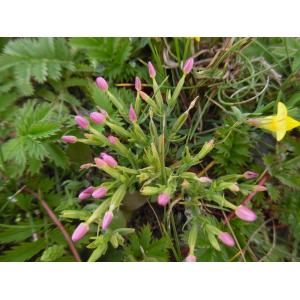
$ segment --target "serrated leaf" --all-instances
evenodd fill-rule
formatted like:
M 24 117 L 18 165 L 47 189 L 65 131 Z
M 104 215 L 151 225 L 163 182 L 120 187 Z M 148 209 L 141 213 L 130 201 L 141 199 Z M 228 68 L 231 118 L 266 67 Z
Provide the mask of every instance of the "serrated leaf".
M 13 247 L 10 249 L 4 252 L 4 254 L 0 256 L 0 262 L 21 262 L 30 260 L 31 258 L 37 254 L 45 247 L 45 243 L 44 239 L 43 239 L 33 242 L 23 243 Z

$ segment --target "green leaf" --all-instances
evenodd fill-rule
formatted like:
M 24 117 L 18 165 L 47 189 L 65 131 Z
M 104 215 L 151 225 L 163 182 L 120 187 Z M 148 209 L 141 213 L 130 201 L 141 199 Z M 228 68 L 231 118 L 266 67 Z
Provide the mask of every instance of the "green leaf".
M 31 258 L 37 254 L 45 247 L 45 243 L 44 239 L 42 239 L 37 241 L 19 244 L 4 252 L 4 254 L 0 256 L 0 262 L 21 262 L 30 260 Z

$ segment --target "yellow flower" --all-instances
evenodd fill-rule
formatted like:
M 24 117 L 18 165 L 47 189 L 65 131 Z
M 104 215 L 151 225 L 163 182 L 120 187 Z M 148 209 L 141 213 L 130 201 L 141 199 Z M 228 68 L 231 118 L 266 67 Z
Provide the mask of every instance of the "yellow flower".
M 269 116 L 260 118 L 250 119 L 248 121 L 249 124 L 256 126 L 260 128 L 268 130 L 274 133 L 275 133 L 277 141 L 279 141 L 283 139 L 287 131 L 289 131 L 296 127 L 300 126 L 300 122 L 288 116 L 288 112 L 286 106 L 281 102 L 279 102 L 277 108 L 277 115 Z

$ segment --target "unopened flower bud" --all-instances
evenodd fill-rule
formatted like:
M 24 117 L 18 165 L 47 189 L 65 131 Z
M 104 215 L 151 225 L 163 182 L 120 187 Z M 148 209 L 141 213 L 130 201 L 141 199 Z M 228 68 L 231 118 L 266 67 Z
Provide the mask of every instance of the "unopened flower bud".
M 102 225 L 102 229 L 105 230 L 108 228 L 113 218 L 113 213 L 111 211 L 107 211 L 104 216 L 103 218 Z
M 91 120 L 96 124 L 101 124 L 105 123 L 106 119 L 106 116 L 102 113 L 96 112 L 92 112 L 90 115 Z
M 103 168 L 101 167 L 106 167 L 109 165 L 102 159 L 97 157 L 95 159 L 94 157 L 95 164 L 98 166 L 96 167 Z
M 262 192 L 267 191 L 267 187 L 265 186 L 259 185 L 255 185 L 253 189 L 254 192 Z
M 79 198 L 80 200 L 84 200 L 90 197 L 92 194 L 94 190 L 94 187 L 88 187 L 79 194 Z
M 145 92 L 141 91 L 139 93 L 142 99 L 146 101 L 149 97 L 150 99 L 149 94 L 148 96 Z
M 162 193 L 158 196 L 157 200 L 158 204 L 162 206 L 166 206 L 169 202 L 170 200 L 170 196 L 166 193 Z
M 112 156 L 105 153 L 101 153 L 100 157 L 101 155 L 101 157 L 107 165 L 113 168 L 118 166 L 118 163 L 117 162 Z
M 218 236 L 219 240 L 224 244 L 230 247 L 233 247 L 235 244 L 235 242 L 232 236 L 232 235 L 227 232 L 220 232 Z
M 89 230 L 89 225 L 86 223 L 80 223 L 78 227 L 75 230 L 72 235 L 72 241 L 75 242 L 83 238 Z
M 240 190 L 239 186 L 235 183 L 233 183 L 229 188 L 230 191 L 235 192 L 241 191 Z
M 111 135 L 107 137 L 108 140 L 110 144 L 116 144 L 118 140 L 118 138 L 114 136 Z
M 78 116 L 75 117 L 75 121 L 77 124 L 79 126 L 85 129 L 87 129 L 89 125 L 89 121 L 87 120 L 83 117 L 78 115 Z
M 155 78 L 156 75 L 156 71 L 152 63 L 150 62 L 148 62 L 148 70 L 150 78 Z
M 136 76 L 135 79 L 135 87 L 136 91 L 139 91 L 137 92 L 141 91 L 142 87 L 140 78 Z
M 255 213 L 250 209 L 242 205 L 241 205 L 236 208 L 235 213 L 237 217 L 245 221 L 251 222 L 256 220 L 257 217 Z
M 183 73 L 186 74 L 190 73 L 191 69 L 192 70 L 194 62 L 194 60 L 192 57 L 188 59 L 187 60 L 184 65 L 182 71 L 183 69 Z
M 80 170 L 88 169 L 94 166 L 93 165 L 92 163 L 85 163 L 87 164 L 83 164 L 80 166 Z
M 129 114 L 129 119 L 131 122 L 135 122 L 137 121 L 137 117 L 133 107 L 131 103 L 130 105 Z
M 61 138 L 64 142 L 71 143 L 76 143 L 77 141 L 77 137 L 69 135 L 65 135 L 67 136 L 62 136 L 62 138 Z
M 104 197 L 107 193 L 108 189 L 104 187 L 100 187 L 100 188 L 95 189 L 92 194 L 92 197 L 96 199 L 99 199 Z
M 185 258 L 185 262 L 196 262 L 197 260 L 195 256 L 193 255 L 189 255 Z
M 243 175 L 245 179 L 252 179 L 256 178 L 259 174 L 255 172 L 250 171 L 246 171 Z
M 202 183 L 207 183 L 208 184 L 212 182 L 212 179 L 206 176 L 202 176 L 204 177 L 200 177 L 199 176 L 198 181 Z
M 102 77 L 97 77 L 96 79 L 96 83 L 99 88 L 103 91 L 107 91 L 108 89 L 108 84 L 104 78 Z

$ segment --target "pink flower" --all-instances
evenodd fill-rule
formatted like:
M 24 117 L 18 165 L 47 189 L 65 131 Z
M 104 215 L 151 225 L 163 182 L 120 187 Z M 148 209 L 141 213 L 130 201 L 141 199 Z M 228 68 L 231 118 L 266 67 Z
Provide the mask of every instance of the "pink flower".
M 85 129 L 87 129 L 89 125 L 89 121 L 87 120 L 83 117 L 78 115 L 78 116 L 75 117 L 75 121 L 77 124 L 79 126 Z
M 111 211 L 107 211 L 104 216 L 103 218 L 102 225 L 102 229 L 105 230 L 108 228 L 113 218 L 113 213 Z
M 242 205 L 241 205 L 236 208 L 235 213 L 237 217 L 245 221 L 249 221 L 250 222 L 255 221 L 257 217 L 255 213 L 250 209 Z
M 169 202 L 170 200 L 170 196 L 166 193 L 162 193 L 158 196 L 157 200 L 158 204 L 162 206 L 166 206 Z
M 96 79 L 96 83 L 99 88 L 103 91 L 107 91 L 108 89 L 108 85 L 106 81 L 103 77 L 97 77 Z
M 75 230 L 72 235 L 72 241 L 75 242 L 83 238 L 85 235 L 89 230 L 89 225 L 86 223 L 80 223 L 78 227 Z
M 135 79 L 135 87 L 136 91 L 141 91 L 142 87 L 140 78 L 136 76 Z
M 106 115 L 102 113 L 96 112 L 92 112 L 90 115 L 91 120 L 96 124 L 101 124 L 105 123 L 106 117 Z
M 69 135 L 65 135 L 67 136 L 62 136 L 62 138 L 61 138 L 64 142 L 71 143 L 76 143 L 77 141 L 77 137 Z
M 185 262 L 196 262 L 197 260 L 195 256 L 193 255 L 189 255 L 185 258 Z
M 254 185 L 253 191 L 256 192 L 262 192 L 267 191 L 267 187 L 260 185 L 256 185 L 255 187 Z
M 191 69 L 192 70 L 194 62 L 194 60 L 192 57 L 188 59 L 187 60 L 184 65 L 182 71 L 183 69 L 183 73 L 186 74 L 190 73 Z
M 107 137 L 108 140 L 110 144 L 116 144 L 118 140 L 118 138 L 114 136 L 111 135 Z
M 219 240 L 226 245 L 230 247 L 233 247 L 235 244 L 235 242 L 231 234 L 230 234 L 226 232 L 221 232 L 218 236 Z
M 256 178 L 259 174 L 255 172 L 250 171 L 246 171 L 243 175 L 245 179 L 251 179 Z
M 100 157 L 101 155 L 101 157 L 107 165 L 113 168 L 118 166 L 118 163 L 117 162 L 112 156 L 105 153 L 101 153 Z
M 150 62 L 148 62 L 148 70 L 150 78 L 155 78 L 156 75 L 156 71 L 152 63 Z
M 137 117 L 134 109 L 132 105 L 131 103 L 129 113 L 129 117 L 130 121 L 135 122 L 137 121 Z
M 109 165 L 102 159 L 97 157 L 95 158 L 94 159 L 95 163 L 97 167 L 102 168 L 102 167 L 106 167 Z
M 108 189 L 104 187 L 99 187 L 101 188 L 97 188 L 92 194 L 92 197 L 96 199 L 99 199 L 104 197 L 107 193 Z

